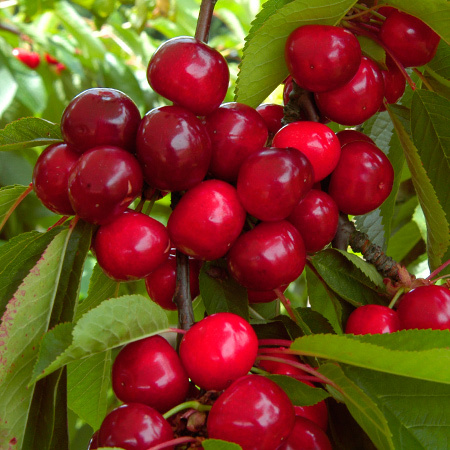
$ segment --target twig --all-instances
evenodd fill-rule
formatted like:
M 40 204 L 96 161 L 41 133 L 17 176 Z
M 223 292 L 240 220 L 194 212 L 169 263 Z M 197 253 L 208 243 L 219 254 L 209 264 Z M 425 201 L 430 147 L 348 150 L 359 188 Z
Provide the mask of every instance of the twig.
M 292 79 L 293 88 L 289 95 L 289 100 L 287 104 L 284 108 L 284 116 L 281 123 L 284 125 L 301 120 L 307 120 L 315 122 L 319 122 L 320 116 L 314 101 L 314 94 L 311 92 L 301 88 Z
M 177 250 L 176 253 L 176 263 L 177 267 L 176 272 L 176 287 L 173 300 L 177 307 L 179 327 L 183 330 L 189 330 L 194 323 L 194 315 L 192 305 L 192 301 L 190 293 L 189 278 L 189 265 L 188 256 Z
M 211 23 L 214 8 L 217 0 L 202 0 L 196 28 L 195 37 L 196 38 L 204 42 L 208 42 Z

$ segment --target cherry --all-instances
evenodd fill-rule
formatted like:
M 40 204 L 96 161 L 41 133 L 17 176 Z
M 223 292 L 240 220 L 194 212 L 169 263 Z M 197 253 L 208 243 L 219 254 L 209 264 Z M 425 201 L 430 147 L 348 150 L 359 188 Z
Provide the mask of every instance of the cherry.
M 328 410 L 326 404 L 324 400 L 323 400 L 313 405 L 303 406 L 294 406 L 295 415 L 310 420 L 315 423 L 324 431 L 326 431 L 328 426 Z M 303 382 L 312 386 L 312 384 L 304 381 Z
M 123 347 L 115 359 L 112 369 L 112 386 L 117 398 L 126 403 L 143 403 L 162 413 L 170 409 L 185 400 L 189 387 L 189 380 L 186 372 L 176 352 L 166 339 L 158 335 L 150 337 L 133 342 Z
M 289 101 L 290 97 L 290 93 L 292 92 L 293 88 L 293 79 L 291 75 L 289 75 L 284 82 L 283 93 L 283 101 L 284 105 L 287 105 Z
M 415 67 L 424 65 L 431 61 L 436 53 L 440 38 L 431 28 L 418 18 L 409 14 L 398 11 L 393 11 L 388 16 L 382 26 L 379 35 L 382 41 L 394 54 L 404 67 Z
M 334 199 L 338 206 L 339 210 L 347 214 L 358 215 L 367 213 L 379 207 L 389 195 L 392 189 L 394 177 L 394 170 L 387 156 L 375 145 L 364 141 L 355 141 L 347 144 L 342 148 L 340 160 L 336 168 L 332 173 L 328 190 L 329 195 Z
M 100 224 L 104 224 L 111 221 L 120 215 L 141 192 L 143 184 L 142 171 L 136 158 L 127 151 L 118 147 L 108 146 L 98 146 L 82 154 L 70 173 L 68 183 L 70 201 L 74 210 L 79 217 L 89 222 Z
M 87 450 L 95 450 L 99 448 L 98 437 L 99 432 L 97 429 L 92 436 L 88 446 Z
M 386 6 L 386 5 L 377 9 L 377 12 L 381 14 L 385 17 L 387 18 L 390 15 L 395 11 L 399 11 L 395 8 L 390 6 Z
M 150 60 L 147 71 L 147 78 L 150 85 L 156 92 L 177 104 L 190 110 L 196 115 L 206 115 L 215 110 L 224 100 L 228 88 L 229 78 L 229 72 L 226 60 L 218 51 L 210 47 L 201 41 L 192 37 L 183 36 L 170 39 L 162 44 L 156 51 Z
M 101 425 L 99 431 L 99 447 L 119 447 L 125 450 L 146 450 L 150 447 L 166 442 L 174 438 L 172 429 L 170 425 L 158 411 L 146 405 L 139 403 L 128 403 L 120 406 L 112 411 L 106 416 Z M 174 450 L 173 446 L 166 448 Z
M 283 375 L 290 376 L 294 378 L 299 378 L 304 377 L 308 374 L 299 368 L 283 362 L 261 359 L 258 364 L 260 368 L 272 374 Z M 279 352 L 281 353 L 271 353 L 267 355 L 275 357 L 285 360 L 300 363 L 300 359 L 295 355 L 285 353 Z M 261 355 L 265 354 L 263 350 L 261 350 Z
M 259 290 L 247 289 L 248 301 L 250 303 L 267 303 L 272 301 L 278 298 L 278 297 L 274 290 Z M 286 284 L 278 288 L 283 294 L 288 285 Z
M 218 259 L 227 253 L 231 245 L 238 237 L 241 232 L 245 222 L 246 214 L 244 209 L 240 202 L 235 188 L 226 182 L 219 180 L 206 180 L 189 190 L 181 199 L 174 209 L 169 218 L 167 227 L 173 245 L 184 253 L 199 259 L 208 260 Z
M 239 169 L 242 163 L 248 155 L 264 147 L 268 137 L 268 130 L 265 121 L 255 109 L 245 104 L 231 102 L 223 104 L 215 111 L 211 114 L 205 117 L 204 122 L 211 138 L 212 146 L 212 156 L 209 171 L 216 178 L 232 183 L 236 181 Z
M 72 99 L 65 109 L 61 119 L 61 132 L 65 142 L 81 153 L 91 148 L 103 145 L 117 146 L 130 151 L 134 151 L 136 135 L 141 119 L 140 113 L 134 102 L 125 94 L 119 90 L 108 88 L 91 88 L 82 92 Z
M 223 390 L 240 377 L 247 374 L 253 365 L 258 351 L 258 340 L 255 332 L 246 320 L 233 313 L 224 312 L 214 314 L 206 317 L 192 326 L 182 338 L 179 351 L 181 360 L 191 380 L 202 389 L 209 390 Z
M 52 144 L 45 149 L 39 156 L 33 170 L 33 187 L 37 196 L 46 207 L 57 214 L 66 215 L 71 215 L 75 214 L 70 202 L 68 192 L 68 181 L 71 170 L 77 162 L 80 155 L 65 144 Z
M 337 231 L 339 215 L 339 211 L 336 203 L 330 195 L 320 190 L 312 189 L 305 196 L 294 208 L 287 220 L 293 224 L 300 233 L 302 237 L 307 252 L 316 252 L 322 249 L 332 241 Z
M 324 430 L 314 422 L 306 418 L 300 416 L 296 416 L 294 426 L 291 432 L 283 444 L 276 448 L 279 450 L 332 450 L 331 444 Z
M 219 439 L 236 443 L 241 446 L 243 450 L 275 450 L 286 439 L 294 426 L 295 420 L 294 408 L 287 394 L 273 381 L 260 375 L 246 375 L 237 380 L 223 392 L 213 405 L 207 420 L 207 426 L 208 436 L 213 439 Z
M 345 333 L 350 334 L 362 335 L 367 334 L 377 334 L 390 333 L 400 330 L 400 324 L 397 312 L 385 306 L 373 304 L 368 304 L 356 308 L 350 315 L 346 324 Z
M 13 56 L 14 56 L 20 61 L 27 66 L 32 69 L 36 69 L 39 66 L 40 62 L 40 56 L 38 53 L 30 51 L 24 48 L 14 48 L 12 51 Z
M 148 295 L 152 300 L 166 310 L 177 310 L 176 304 L 173 301 L 176 285 L 176 260 L 175 255 L 169 255 L 168 260 L 163 263 L 145 278 L 145 283 Z M 199 295 L 199 275 L 202 261 L 189 258 L 189 282 L 191 298 L 194 299 Z
M 288 124 L 278 131 L 275 135 L 272 144 L 275 147 L 294 147 L 301 151 L 310 161 L 313 167 L 315 182 L 322 180 L 333 171 L 339 159 L 340 153 L 340 146 L 339 141 L 334 132 L 327 126 L 323 124 L 309 121 L 301 121 Z
M 265 221 L 275 221 L 284 219 L 290 214 L 295 206 L 300 200 L 312 187 L 314 180 L 314 174 L 312 166 L 307 157 L 294 148 L 265 148 L 250 155 L 243 163 L 239 171 L 237 186 L 238 196 L 247 212 L 259 219 Z
M 350 81 L 357 72 L 361 59 L 361 47 L 355 36 L 349 30 L 329 25 L 305 25 L 296 29 L 289 35 L 285 47 L 285 60 L 290 73 L 295 81 L 300 87 L 313 92 L 323 92 L 338 88 Z
M 346 129 L 338 132 L 336 135 L 338 137 L 341 147 L 350 142 L 361 140 L 375 144 L 375 143 L 370 137 L 363 133 L 359 131 L 351 129 Z
M 95 235 L 93 243 L 93 250 L 97 258 L 98 264 L 109 277 L 117 281 L 129 281 L 144 278 L 166 261 L 169 255 L 170 245 L 169 235 L 165 226 L 156 220 L 142 213 L 127 210 L 110 223 L 100 226 Z
M 281 120 L 283 119 L 284 115 L 284 109 L 282 105 L 276 104 L 261 104 L 255 109 L 261 115 L 265 122 L 268 130 L 270 134 L 275 134 L 282 126 Z
M 142 166 L 146 182 L 152 187 L 165 191 L 180 191 L 188 189 L 201 182 L 207 173 L 211 157 L 211 143 L 207 132 L 203 124 L 193 113 L 186 109 L 178 106 L 165 106 L 152 109 L 146 114 L 142 121 L 138 131 L 136 143 L 137 149 L 137 156 Z
M 434 285 L 420 286 L 408 292 L 401 297 L 397 310 L 400 323 L 400 329 L 429 329 L 450 330 L 450 290 L 444 286 Z
M 385 88 L 385 98 L 388 104 L 393 104 L 397 102 L 402 96 L 405 90 L 406 85 L 406 81 L 404 75 L 388 55 L 386 57 L 386 63 L 388 70 L 381 70 L 382 74 Z M 382 105 L 381 110 L 385 110 L 384 105 Z
M 44 56 L 45 59 L 48 64 L 52 65 L 56 65 L 60 62 L 57 59 L 48 53 L 45 53 Z
M 384 96 L 384 87 L 382 74 L 376 63 L 368 58 L 363 56 L 358 70 L 353 78 L 346 84 L 340 87 L 326 92 L 316 93 L 315 96 L 316 103 L 321 113 L 331 120 L 340 124 L 352 126 L 361 124 L 377 112 L 381 106 Z
M 306 254 L 302 238 L 294 226 L 286 220 L 275 222 L 263 222 L 257 225 L 251 230 L 241 235 L 232 246 L 227 256 L 229 271 L 237 281 L 248 289 L 259 290 L 268 290 L 275 289 L 281 285 L 290 283 L 300 276 L 304 268 L 306 260 Z

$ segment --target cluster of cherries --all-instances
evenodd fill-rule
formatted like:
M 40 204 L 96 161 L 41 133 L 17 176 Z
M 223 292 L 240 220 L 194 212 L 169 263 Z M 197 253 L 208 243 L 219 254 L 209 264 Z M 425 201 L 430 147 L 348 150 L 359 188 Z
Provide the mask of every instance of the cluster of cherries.
M 12 50 L 12 54 L 20 61 L 31 69 L 35 69 L 39 66 L 41 61 L 41 57 L 39 53 L 22 47 L 17 47 Z M 45 60 L 50 66 L 54 66 L 56 74 L 60 74 L 66 68 L 65 64 L 59 61 L 54 57 L 48 53 L 45 53 L 44 56 Z
M 104 446 L 119 447 L 128 450 L 146 450 L 150 448 L 174 448 L 177 444 L 193 442 L 199 443 L 206 437 L 237 443 L 245 450 L 290 450 L 308 448 L 331 450 L 331 445 L 326 434 L 328 416 L 326 403 L 322 401 L 310 406 L 294 406 L 286 393 L 273 381 L 264 376 L 248 373 L 258 360 L 259 368 L 269 373 L 285 375 L 296 378 L 313 387 L 312 383 L 305 381 L 309 375 L 296 366 L 301 366 L 298 356 L 285 353 L 283 348 L 263 346 L 248 322 L 233 313 L 216 313 L 198 322 L 183 335 L 178 354 L 165 338 L 159 335 L 149 337 L 129 344 L 122 348 L 114 362 L 112 370 L 112 385 L 117 398 L 124 403 L 109 413 L 90 442 L 89 450 Z

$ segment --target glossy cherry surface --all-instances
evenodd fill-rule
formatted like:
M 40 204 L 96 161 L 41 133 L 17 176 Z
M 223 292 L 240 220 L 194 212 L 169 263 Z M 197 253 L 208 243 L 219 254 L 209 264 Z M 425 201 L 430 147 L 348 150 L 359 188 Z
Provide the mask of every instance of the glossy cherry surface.
M 166 442 L 174 438 L 172 429 L 170 425 L 158 411 L 146 405 L 138 403 L 131 403 L 122 405 L 110 412 L 103 421 L 99 430 L 99 447 L 119 447 L 125 450 L 146 450 L 150 447 Z M 175 449 L 171 446 L 166 449 Z
M 362 335 L 367 334 L 379 334 L 390 333 L 400 330 L 400 324 L 397 312 L 385 306 L 373 304 L 368 304 L 356 308 L 350 315 L 346 324 L 345 333 L 350 334 Z
M 40 56 L 37 52 L 33 52 L 24 48 L 14 48 L 12 51 L 13 56 L 14 56 L 20 61 L 27 66 L 32 69 L 36 69 L 39 66 L 40 62 Z
M 450 329 L 450 290 L 444 286 L 433 285 L 427 286 L 420 286 L 404 294 L 400 299 L 397 310 L 401 329 L 429 329 L 427 328 L 445 330 Z
M 73 208 L 77 215 L 88 222 L 99 224 L 104 224 L 110 222 L 124 212 L 134 199 L 141 193 L 143 185 L 143 177 L 140 165 L 134 156 L 127 151 L 118 147 L 108 146 L 98 146 L 82 154 L 69 175 L 69 197 Z
M 248 299 L 249 303 L 267 303 L 272 301 L 278 298 L 276 293 L 272 290 L 259 290 L 247 289 Z M 280 290 L 283 294 L 288 285 L 285 284 L 279 287 Z
M 99 431 L 97 429 L 92 436 L 88 446 L 87 450 L 95 450 L 99 448 L 98 439 L 98 435 Z
M 406 81 L 404 75 L 388 55 L 386 57 L 387 70 L 382 70 L 382 74 L 385 88 L 385 98 L 388 104 L 393 104 L 397 102 L 402 96 L 405 90 L 406 85 Z M 384 109 L 384 104 L 381 108 Z
M 341 147 L 350 142 L 361 140 L 375 144 L 375 143 L 370 137 L 363 133 L 359 131 L 352 129 L 346 129 L 338 132 L 336 135 L 338 137 Z
M 167 40 L 158 48 L 150 60 L 147 71 L 147 78 L 151 87 L 161 95 L 177 104 L 190 110 L 196 115 L 206 115 L 215 110 L 224 100 L 228 88 L 229 78 L 229 72 L 227 62 L 219 52 L 201 41 L 192 37 L 182 36 Z
M 275 383 L 270 379 L 257 375 L 247 375 L 237 380 L 229 387 L 224 392 L 215 402 L 208 416 L 207 425 L 208 434 L 210 438 L 223 440 L 239 444 L 243 450 L 275 450 L 287 438 L 293 427 L 295 420 L 294 408 L 286 393 Z
M 309 121 L 299 121 L 288 124 L 278 131 L 274 137 L 272 145 L 275 147 L 292 147 L 301 151 L 310 161 L 313 167 L 314 173 L 314 181 L 316 182 L 321 180 L 331 173 L 336 166 L 339 159 L 341 148 L 339 141 L 334 132 L 327 126 L 323 124 Z
M 303 406 L 294 406 L 295 415 L 310 420 L 315 423 L 324 431 L 326 431 L 328 426 L 328 410 L 326 404 L 324 400 L 323 400 L 313 405 Z
M 192 326 L 182 338 L 179 352 L 181 360 L 191 380 L 202 389 L 209 390 L 222 390 L 229 386 L 232 382 L 247 374 L 253 365 L 258 351 L 258 342 L 256 334 L 248 322 L 236 314 L 224 312 L 211 315 L 206 317 Z
M 284 116 L 284 109 L 282 105 L 276 104 L 271 104 L 265 103 L 267 104 L 262 104 L 257 107 L 256 110 L 263 118 L 266 124 L 269 133 L 274 134 L 282 127 L 281 121 Z
M 300 200 L 311 189 L 314 182 L 314 172 L 311 164 L 306 156 L 294 148 L 265 148 L 250 155 L 243 163 L 240 168 L 237 183 L 237 193 L 246 211 L 258 219 L 265 221 L 275 221 L 284 219 L 289 215 Z
M 177 106 L 164 106 L 153 109 L 144 116 L 138 131 L 136 143 L 137 149 L 137 156 L 142 166 L 146 182 L 152 187 L 165 191 L 181 191 L 191 188 L 203 180 L 208 170 L 211 157 L 211 143 L 207 131 L 199 119 L 191 112 L 185 108 Z
M 283 375 L 294 377 L 294 378 L 307 376 L 308 374 L 301 369 L 290 364 L 288 362 L 300 363 L 298 356 L 286 353 L 281 353 L 283 348 L 279 348 L 280 352 L 274 353 L 268 353 L 264 352 L 264 348 L 260 350 L 260 354 L 265 356 L 274 357 L 287 361 L 287 363 L 265 359 L 261 359 L 258 363 L 259 367 L 263 369 L 272 374 Z
M 261 290 L 270 290 L 293 281 L 302 273 L 306 260 L 306 254 L 302 238 L 294 226 L 285 220 L 276 222 L 262 222 L 251 230 L 241 235 L 233 245 L 227 256 L 228 266 L 230 272 L 237 281 L 248 289 Z
M 351 80 L 346 84 L 336 89 L 325 92 L 315 94 L 316 103 L 321 113 L 331 120 L 340 124 L 351 126 L 361 124 L 377 112 L 381 106 L 384 96 L 384 85 L 381 71 L 375 62 L 366 57 L 362 57 L 360 65 L 357 72 Z
M 81 153 L 91 148 L 102 145 L 117 146 L 133 152 L 135 148 L 135 140 L 141 117 L 140 113 L 135 103 L 125 94 L 119 90 L 108 88 L 92 88 L 82 92 L 72 99 L 65 109 L 61 119 L 61 131 L 65 142 L 77 151 Z
M 361 60 L 361 47 L 355 36 L 349 31 L 343 28 L 329 25 L 305 25 L 296 29 L 289 35 L 285 47 L 285 60 L 289 71 L 298 85 L 311 92 L 323 92 L 338 88 L 351 80 L 357 71 Z
M 144 278 L 166 261 L 169 255 L 170 241 L 167 229 L 162 223 L 142 213 L 128 210 L 109 223 L 99 227 L 93 241 L 93 249 L 99 265 L 110 278 L 119 281 L 130 281 Z
M 32 176 L 33 188 L 37 196 L 46 207 L 57 214 L 66 215 L 72 215 L 75 213 L 70 202 L 68 192 L 68 181 L 71 170 L 77 162 L 80 155 L 65 144 L 54 144 L 47 147 L 39 156 L 34 167 Z
M 268 130 L 265 121 L 255 109 L 247 105 L 239 103 L 232 102 L 223 104 L 215 111 L 211 114 L 205 117 L 204 122 L 211 138 L 212 146 L 212 156 L 209 171 L 214 177 L 232 183 L 236 181 L 239 169 L 242 163 L 248 155 L 264 147 L 268 137 Z
M 404 12 L 398 11 L 393 11 L 386 19 L 381 28 L 379 35 L 384 44 L 388 47 L 405 67 L 415 67 L 424 65 L 431 61 L 436 53 L 440 38 L 431 28 L 418 18 Z
M 126 403 L 142 403 L 152 407 L 163 413 L 185 400 L 189 387 L 189 380 L 186 372 L 176 352 L 166 339 L 158 335 L 150 337 L 133 342 L 123 347 L 115 359 L 112 369 L 112 386 L 117 398 Z
M 338 206 L 339 210 L 347 214 L 358 215 L 367 213 L 379 207 L 389 195 L 392 189 L 394 177 L 394 171 L 392 165 L 386 155 L 375 145 L 365 141 L 357 141 L 346 144 L 342 149 L 340 159 L 336 168 L 332 173 L 328 190 L 329 195 L 334 199 Z
M 320 190 L 312 189 L 305 196 L 294 208 L 287 220 L 292 223 L 301 234 L 307 252 L 316 252 L 322 249 L 332 241 L 337 231 L 339 215 L 339 211 L 336 203 L 330 195 Z
M 226 182 L 219 180 L 207 180 L 192 188 L 184 195 L 176 206 L 169 218 L 167 227 L 173 245 L 187 255 L 206 260 L 214 260 L 225 255 L 233 242 L 237 239 L 244 225 L 246 214 L 244 209 L 239 200 L 236 189 Z

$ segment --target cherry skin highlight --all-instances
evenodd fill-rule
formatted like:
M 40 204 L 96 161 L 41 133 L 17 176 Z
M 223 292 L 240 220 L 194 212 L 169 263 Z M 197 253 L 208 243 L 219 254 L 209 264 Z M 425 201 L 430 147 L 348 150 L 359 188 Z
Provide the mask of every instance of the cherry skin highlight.
M 253 365 L 258 351 L 258 342 L 256 334 L 248 322 L 236 314 L 223 312 L 210 315 L 193 325 L 182 338 L 179 352 L 181 360 L 191 380 L 202 389 L 209 390 L 222 390 L 229 386 L 232 382 L 247 374 Z
M 405 78 L 403 74 L 387 54 L 386 59 L 387 70 L 381 70 L 382 74 L 385 88 L 385 98 L 388 104 L 395 104 L 402 96 L 405 90 L 406 84 Z M 382 105 L 381 110 L 385 110 L 384 105 Z
M 390 333 L 400 330 L 400 324 L 397 312 L 385 306 L 373 304 L 368 304 L 356 308 L 350 315 L 346 324 L 345 333 L 350 334 L 362 335 L 367 334 L 379 334 Z
M 261 104 L 255 109 L 263 118 L 266 124 L 268 130 L 270 134 L 275 134 L 282 126 L 281 120 L 283 119 L 284 115 L 284 110 L 282 105 L 276 104 Z

